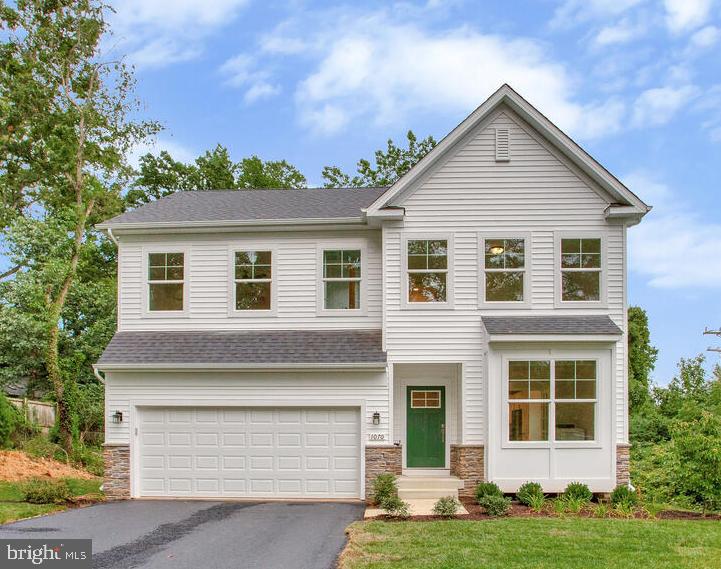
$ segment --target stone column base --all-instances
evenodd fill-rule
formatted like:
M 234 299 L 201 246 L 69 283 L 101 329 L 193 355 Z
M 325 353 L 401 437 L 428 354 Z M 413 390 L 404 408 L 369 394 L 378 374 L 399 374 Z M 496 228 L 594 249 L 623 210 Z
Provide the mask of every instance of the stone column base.
M 367 501 L 371 499 L 373 491 L 373 483 L 375 479 L 379 474 L 390 473 L 400 476 L 402 475 L 402 446 L 365 446 L 365 495 Z
M 113 444 L 104 445 L 103 453 L 105 465 L 103 489 L 105 495 L 108 500 L 121 500 L 130 498 L 130 450 L 129 445 Z
M 450 474 L 459 478 L 464 482 L 464 487 L 459 490 L 459 497 L 473 497 L 478 483 L 485 481 L 485 476 L 484 463 L 485 457 L 484 446 L 480 445 L 451 445 L 450 450 Z
M 616 484 L 619 486 L 628 486 L 630 483 L 630 444 L 617 444 L 616 449 Z

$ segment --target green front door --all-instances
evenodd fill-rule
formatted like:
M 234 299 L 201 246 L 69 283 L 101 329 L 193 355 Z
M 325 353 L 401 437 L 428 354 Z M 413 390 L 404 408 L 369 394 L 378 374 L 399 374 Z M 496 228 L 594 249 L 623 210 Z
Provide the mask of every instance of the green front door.
M 407 387 L 407 467 L 445 468 L 445 387 Z

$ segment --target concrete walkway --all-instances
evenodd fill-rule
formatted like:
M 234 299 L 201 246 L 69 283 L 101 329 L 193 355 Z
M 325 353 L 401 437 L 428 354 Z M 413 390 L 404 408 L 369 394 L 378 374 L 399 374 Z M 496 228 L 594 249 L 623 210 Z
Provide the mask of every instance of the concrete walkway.
M 433 515 L 433 508 L 437 500 L 433 499 L 409 499 L 405 501 L 409 504 L 411 512 L 411 516 L 418 516 Z M 365 519 L 376 517 L 385 514 L 384 510 L 374 507 L 367 507 L 364 514 Z M 468 514 L 468 511 L 461 505 L 456 513 L 461 515 Z

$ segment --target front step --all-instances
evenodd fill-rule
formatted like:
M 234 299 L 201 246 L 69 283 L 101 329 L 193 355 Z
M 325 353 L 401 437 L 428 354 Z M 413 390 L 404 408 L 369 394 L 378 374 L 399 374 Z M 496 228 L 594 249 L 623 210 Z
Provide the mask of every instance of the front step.
M 463 481 L 456 477 L 438 477 L 402 476 L 397 479 L 398 491 L 398 495 L 402 500 L 417 499 L 437 499 L 443 497 L 450 496 L 458 498 L 458 490 L 464 487 Z

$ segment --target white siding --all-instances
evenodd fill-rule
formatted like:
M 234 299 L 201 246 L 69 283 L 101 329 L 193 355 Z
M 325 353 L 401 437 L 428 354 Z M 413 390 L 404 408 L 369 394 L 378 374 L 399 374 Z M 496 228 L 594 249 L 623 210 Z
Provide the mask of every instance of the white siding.
M 119 247 L 120 290 L 119 295 L 119 330 L 128 330 L 193 329 L 220 329 L 377 328 L 381 328 L 381 231 L 358 231 L 304 233 L 206 234 L 190 234 L 186 236 L 124 236 Z M 359 315 L 318 315 L 317 310 L 317 295 L 319 283 L 318 248 L 341 247 L 345 244 L 364 244 L 366 256 L 364 281 L 366 306 Z M 229 316 L 228 309 L 233 291 L 229 285 L 230 265 L 229 251 L 246 246 L 256 248 L 265 246 L 274 249 L 276 294 L 274 314 L 258 316 Z M 188 313 L 182 317 L 148 314 L 144 311 L 146 281 L 144 271 L 144 251 L 160 250 L 164 247 L 181 247 L 187 251 L 185 261 L 188 297 Z
M 624 227 L 606 222 L 604 211 L 609 202 L 592 187 L 592 183 L 572 166 L 517 117 L 507 110 L 498 112 L 456 147 L 439 167 L 424 178 L 403 203 L 406 213 L 404 222 L 385 224 L 383 233 L 385 258 L 385 337 L 389 360 L 393 362 L 457 362 L 462 364 L 463 422 L 462 443 L 476 444 L 485 442 L 485 394 L 487 343 L 482 331 L 481 318 L 482 314 L 607 314 L 625 330 L 624 282 Z M 479 309 L 479 238 L 485 230 L 531 233 L 531 250 L 526 253 L 532 260 L 531 305 L 523 309 Z M 554 233 L 558 231 L 592 232 L 606 238 L 607 305 L 603 307 L 555 307 L 555 276 Z M 404 235 L 430 234 L 434 231 L 453 234 L 454 258 L 450 274 L 455 278 L 454 309 L 430 310 L 415 306 L 404 308 L 400 296 L 406 294 L 405 277 L 401 272 Z M 625 338 L 616 344 L 615 405 L 615 437 L 619 443 L 627 438 L 625 390 Z M 510 134 L 511 158 L 509 162 L 495 162 L 495 128 L 509 128 Z

